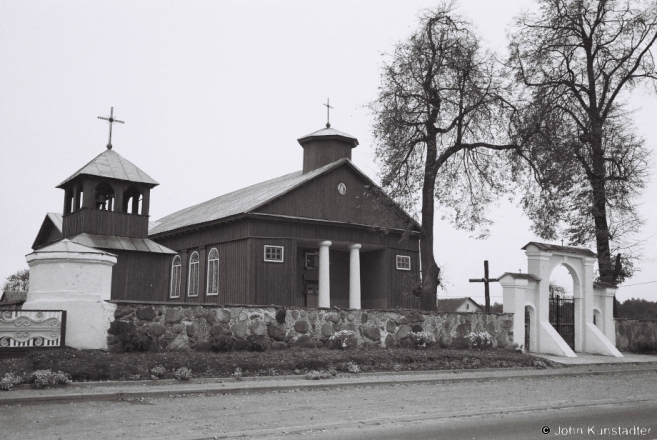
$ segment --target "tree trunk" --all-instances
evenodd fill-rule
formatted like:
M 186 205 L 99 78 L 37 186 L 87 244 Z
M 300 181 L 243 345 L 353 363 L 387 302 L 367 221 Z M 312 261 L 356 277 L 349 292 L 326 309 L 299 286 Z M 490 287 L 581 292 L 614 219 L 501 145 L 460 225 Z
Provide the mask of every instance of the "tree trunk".
M 422 214 L 421 225 L 422 223 L 420 242 L 422 270 L 421 308 L 424 310 L 436 310 L 436 298 L 439 281 L 440 270 L 435 260 L 433 248 L 434 244 L 434 198 L 436 175 L 436 150 L 435 137 L 433 137 L 431 142 L 427 142 L 427 156 L 425 164 L 425 171 L 422 192 Z
M 592 212 L 596 233 L 596 246 L 598 263 L 600 276 L 600 280 L 609 283 L 613 283 L 614 273 L 614 269 L 612 264 L 610 246 L 610 236 L 606 210 L 606 195 L 605 180 L 604 153 L 602 147 L 602 123 L 593 123 L 591 140 L 592 154 L 592 170 L 593 174 L 590 178 L 593 200 Z

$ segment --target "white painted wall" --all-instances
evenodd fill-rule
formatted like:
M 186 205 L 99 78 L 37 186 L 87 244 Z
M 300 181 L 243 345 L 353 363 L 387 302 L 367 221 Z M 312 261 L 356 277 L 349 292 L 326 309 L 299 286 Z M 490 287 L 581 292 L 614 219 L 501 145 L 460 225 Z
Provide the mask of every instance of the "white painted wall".
M 25 256 L 30 269 L 30 284 L 27 299 L 22 308 L 26 310 L 67 310 L 66 337 L 66 346 L 81 349 L 107 349 L 107 331 L 114 318 L 116 305 L 107 302 L 111 297 L 111 284 L 112 268 L 117 260 L 115 255 L 79 245 L 64 240 Z

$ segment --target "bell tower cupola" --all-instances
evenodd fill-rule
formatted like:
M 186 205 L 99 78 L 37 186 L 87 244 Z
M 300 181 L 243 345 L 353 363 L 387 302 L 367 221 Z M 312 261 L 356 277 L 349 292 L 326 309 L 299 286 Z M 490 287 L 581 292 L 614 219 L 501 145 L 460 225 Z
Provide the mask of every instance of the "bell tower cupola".
M 325 128 L 309 134 L 298 139 L 299 144 L 303 147 L 304 151 L 303 162 L 303 172 L 304 174 L 343 158 L 351 159 L 351 150 L 358 145 L 358 140 L 354 137 L 333 128 L 327 123 Z

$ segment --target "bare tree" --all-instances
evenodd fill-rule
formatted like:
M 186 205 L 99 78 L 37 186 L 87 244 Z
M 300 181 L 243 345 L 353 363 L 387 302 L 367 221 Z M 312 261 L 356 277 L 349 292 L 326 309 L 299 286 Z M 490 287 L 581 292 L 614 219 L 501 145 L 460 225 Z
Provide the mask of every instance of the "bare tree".
M 540 185 L 529 188 L 523 200 L 525 210 L 533 222 L 535 232 L 547 240 L 562 235 L 573 245 L 588 245 L 595 243 L 601 280 L 616 284 L 632 271 L 628 259 L 625 269 L 621 268 L 620 253 L 613 262 L 612 252 L 623 250 L 631 256 L 631 236 L 638 231 L 641 221 L 636 211 L 636 199 L 645 185 L 648 175 L 649 155 L 642 140 L 634 134 L 629 112 L 625 104 L 629 91 L 642 84 L 654 86 L 656 77 L 652 46 L 657 38 L 657 3 L 653 0 L 538 0 L 541 12 L 520 14 L 510 37 L 510 61 L 517 80 L 524 88 L 525 111 L 517 114 L 516 135 L 531 139 L 524 152 L 534 165 L 535 176 Z
M 376 143 L 376 155 L 381 167 L 382 186 L 387 193 L 409 211 L 416 213 L 419 202 L 421 213 L 421 255 L 422 271 L 421 306 L 426 309 L 435 308 L 437 288 L 440 282 L 440 270 L 434 258 L 434 226 L 435 202 L 449 209 L 446 214 L 457 227 L 486 233 L 485 227 L 489 222 L 485 215 L 485 205 L 505 190 L 511 170 L 507 156 L 518 153 L 515 144 L 492 143 L 506 132 L 505 119 L 508 108 L 500 97 L 503 92 L 493 56 L 482 48 L 470 22 L 455 13 L 453 3 L 444 3 L 436 9 L 423 13 L 417 30 L 408 39 L 397 44 L 383 69 L 378 98 L 369 105 L 375 118 L 373 132 Z

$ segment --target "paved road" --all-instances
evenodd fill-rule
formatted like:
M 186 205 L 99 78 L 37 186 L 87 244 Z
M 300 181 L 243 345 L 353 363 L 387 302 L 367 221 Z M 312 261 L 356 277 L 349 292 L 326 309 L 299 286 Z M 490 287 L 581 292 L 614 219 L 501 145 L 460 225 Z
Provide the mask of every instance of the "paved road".
M 187 396 L 114 402 L 87 402 L 26 406 L 0 406 L 0 430 L 2 438 L 75 439 L 167 438 L 193 439 L 242 437 L 251 438 L 419 438 L 477 439 L 586 438 L 606 438 L 600 435 L 592 436 L 587 432 L 589 426 L 613 428 L 639 426 L 651 430 L 647 436 L 612 436 L 607 438 L 657 438 L 657 371 L 643 373 L 555 378 L 540 377 L 478 382 L 375 386 L 352 388 L 204 396 Z M 583 428 L 582 434 L 556 435 L 559 427 Z M 539 434 L 544 425 L 551 426 L 552 434 Z

